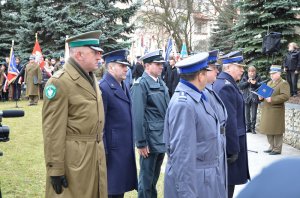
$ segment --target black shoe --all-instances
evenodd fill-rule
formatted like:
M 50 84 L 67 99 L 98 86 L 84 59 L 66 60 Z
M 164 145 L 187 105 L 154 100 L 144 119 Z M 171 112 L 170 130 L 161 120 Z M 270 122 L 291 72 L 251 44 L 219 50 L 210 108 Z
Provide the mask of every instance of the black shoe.
M 256 134 L 256 131 L 254 130 L 252 130 L 252 134 Z
M 264 151 L 266 153 L 271 153 L 273 151 L 269 149 Z
M 282 153 L 279 152 L 273 151 L 268 154 L 270 155 L 280 155 Z
M 247 133 L 251 133 L 251 129 L 247 129 L 246 132 Z

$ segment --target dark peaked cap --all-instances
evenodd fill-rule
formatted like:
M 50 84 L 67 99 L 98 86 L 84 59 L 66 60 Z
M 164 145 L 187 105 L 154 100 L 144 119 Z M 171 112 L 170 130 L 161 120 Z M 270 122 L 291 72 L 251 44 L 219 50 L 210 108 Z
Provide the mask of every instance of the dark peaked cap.
M 159 49 L 161 50 L 156 50 L 148 53 L 146 54 L 142 57 L 139 59 L 141 60 L 145 63 L 152 63 L 150 62 L 159 63 L 163 63 L 165 62 L 163 56 L 162 57 L 163 51 L 164 50 Z

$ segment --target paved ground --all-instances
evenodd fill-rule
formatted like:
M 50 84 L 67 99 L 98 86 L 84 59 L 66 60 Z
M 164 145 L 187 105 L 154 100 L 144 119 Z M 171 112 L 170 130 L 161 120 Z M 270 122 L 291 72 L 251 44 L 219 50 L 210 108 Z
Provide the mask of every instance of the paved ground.
M 300 157 L 300 150 L 294 148 L 286 144 L 283 145 L 283 150 L 281 155 L 277 155 L 273 156 L 267 154 L 262 151 L 267 150 L 268 146 L 267 140 L 265 135 L 257 134 L 247 134 L 248 150 L 249 164 L 250 174 L 252 178 L 253 178 L 260 173 L 262 169 L 266 167 L 272 163 L 279 160 L 283 158 L 294 157 Z M 240 185 L 236 187 L 235 196 L 243 189 L 246 185 Z M 256 151 L 259 153 L 250 152 L 252 151 Z

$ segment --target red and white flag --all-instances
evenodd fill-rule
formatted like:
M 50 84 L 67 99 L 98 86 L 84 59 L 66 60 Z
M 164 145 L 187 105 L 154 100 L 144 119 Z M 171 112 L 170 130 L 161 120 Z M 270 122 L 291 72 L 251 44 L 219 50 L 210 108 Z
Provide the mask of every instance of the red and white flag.
M 45 64 L 44 59 L 42 54 L 42 50 L 41 50 L 37 37 L 37 33 L 36 35 L 36 39 L 35 43 L 32 53 L 32 55 L 36 56 L 35 57 L 35 62 L 39 64 L 41 69 L 43 69 Z

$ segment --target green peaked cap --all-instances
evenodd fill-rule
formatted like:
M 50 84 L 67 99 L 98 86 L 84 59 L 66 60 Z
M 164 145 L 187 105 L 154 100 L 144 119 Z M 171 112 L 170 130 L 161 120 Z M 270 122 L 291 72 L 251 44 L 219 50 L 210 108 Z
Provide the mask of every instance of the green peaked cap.
M 84 47 L 84 46 L 92 48 L 94 50 L 98 51 L 103 52 L 103 49 L 100 48 L 100 45 L 99 38 L 101 34 L 101 31 L 90 31 L 92 32 L 88 32 L 84 33 L 71 37 L 67 39 L 66 40 L 66 41 L 69 45 L 70 48 L 80 47 Z

